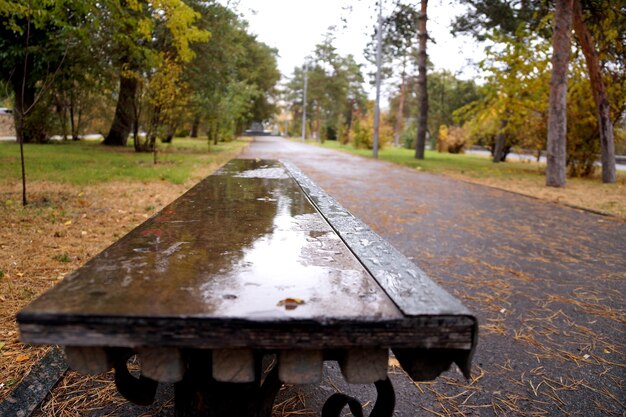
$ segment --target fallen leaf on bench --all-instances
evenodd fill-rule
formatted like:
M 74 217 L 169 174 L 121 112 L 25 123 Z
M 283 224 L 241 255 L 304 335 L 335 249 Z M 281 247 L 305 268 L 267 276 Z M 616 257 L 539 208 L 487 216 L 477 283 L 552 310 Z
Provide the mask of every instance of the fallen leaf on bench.
M 284 306 L 286 310 L 292 310 L 296 309 L 299 305 L 305 304 L 305 301 L 301 299 L 293 298 L 287 298 L 278 302 L 277 306 Z
M 30 359 L 30 356 L 26 355 L 20 355 L 14 360 L 19 363 L 24 362 Z

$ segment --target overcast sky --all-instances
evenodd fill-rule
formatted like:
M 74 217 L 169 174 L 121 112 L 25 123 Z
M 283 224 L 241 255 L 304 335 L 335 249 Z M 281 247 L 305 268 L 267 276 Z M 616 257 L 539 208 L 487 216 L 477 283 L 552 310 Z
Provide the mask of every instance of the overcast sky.
M 376 17 L 375 1 L 356 0 L 232 0 L 228 2 L 249 22 L 251 32 L 257 35 L 259 40 L 279 50 L 278 66 L 284 77 L 289 77 L 293 72 L 294 67 L 303 65 L 306 56 L 311 54 L 317 44 L 321 42 L 329 26 L 337 26 L 337 36 L 335 45 L 341 55 L 353 54 L 357 62 L 364 63 L 363 52 L 371 36 Z M 453 38 L 449 31 L 450 23 L 454 17 L 462 13 L 462 7 L 450 0 L 430 0 L 428 8 L 429 20 L 427 26 L 430 36 L 437 42 L 428 44 L 428 54 L 436 69 L 448 69 L 465 79 L 474 77 L 478 74 L 471 64 L 483 57 L 482 49 L 469 37 Z M 391 12 L 392 0 L 382 0 L 387 13 Z M 342 17 L 347 18 L 347 26 L 342 21 Z M 352 5 L 351 12 L 344 8 Z

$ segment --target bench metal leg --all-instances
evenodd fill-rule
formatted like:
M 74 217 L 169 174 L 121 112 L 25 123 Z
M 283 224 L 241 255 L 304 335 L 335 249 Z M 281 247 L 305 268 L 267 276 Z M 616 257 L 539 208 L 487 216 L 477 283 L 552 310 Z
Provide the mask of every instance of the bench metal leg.
M 237 383 L 219 382 L 212 378 L 212 358 L 205 352 L 188 352 L 188 369 L 182 381 L 175 384 L 175 417 L 271 417 L 272 407 L 276 396 L 282 384 L 278 378 L 278 370 L 275 366 L 266 377 L 261 385 L 261 361 L 257 359 L 256 381 L 249 383 Z
M 395 395 L 392 383 L 388 378 L 375 382 L 377 393 L 376 403 L 369 417 L 392 417 L 395 406 Z M 325 403 L 322 410 L 321 417 L 340 417 L 344 407 L 348 405 L 351 412 L 354 417 L 362 417 L 364 416 L 361 404 L 357 399 L 343 394 L 338 393 L 332 395 Z

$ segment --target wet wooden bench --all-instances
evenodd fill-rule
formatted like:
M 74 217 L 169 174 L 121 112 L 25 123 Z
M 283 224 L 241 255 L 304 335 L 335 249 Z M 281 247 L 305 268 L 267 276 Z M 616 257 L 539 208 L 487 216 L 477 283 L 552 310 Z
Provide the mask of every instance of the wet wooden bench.
M 200 183 L 26 307 L 16 316 L 23 343 L 64 345 L 69 366 L 81 372 L 95 375 L 115 368 L 115 380 L 120 393 L 137 404 L 151 404 L 158 382 L 175 384 L 176 416 L 270 416 L 273 400 L 282 383 L 319 383 L 324 360 L 337 360 L 348 383 L 375 383 L 379 396 L 371 416 L 392 416 L 395 396 L 387 375 L 389 350 L 413 380 L 432 380 L 455 362 L 467 377 L 477 336 L 477 321 L 460 302 L 431 281 L 424 273 L 340 205 L 290 163 L 264 160 L 234 160 Z M 335 393 L 324 406 L 322 416 L 338 416 L 346 404 L 358 416 L 360 405 L 357 400 Z M 138 377 L 128 371 L 127 361 L 136 354 L 141 370 Z M 274 365 L 269 373 L 262 363 L 274 357 Z

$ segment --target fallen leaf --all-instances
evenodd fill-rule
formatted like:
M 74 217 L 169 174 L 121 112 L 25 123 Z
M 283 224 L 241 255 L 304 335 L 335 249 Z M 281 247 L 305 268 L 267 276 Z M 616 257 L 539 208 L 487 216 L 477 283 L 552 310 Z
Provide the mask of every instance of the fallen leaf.
M 19 363 L 24 362 L 30 359 L 30 356 L 28 355 L 20 355 L 14 360 Z
M 292 310 L 296 309 L 299 305 L 305 304 L 305 301 L 301 299 L 295 298 L 287 298 L 278 302 L 277 306 L 284 306 L 286 310 Z
M 0 350 L 2 350 L 6 344 L 5 342 L 0 342 Z
M 72 222 L 73 221 L 69 220 L 65 222 L 64 225 L 67 226 L 72 224 Z
M 401 366 L 399 362 L 396 358 L 392 357 L 389 357 L 389 366 L 396 368 L 400 368 Z

